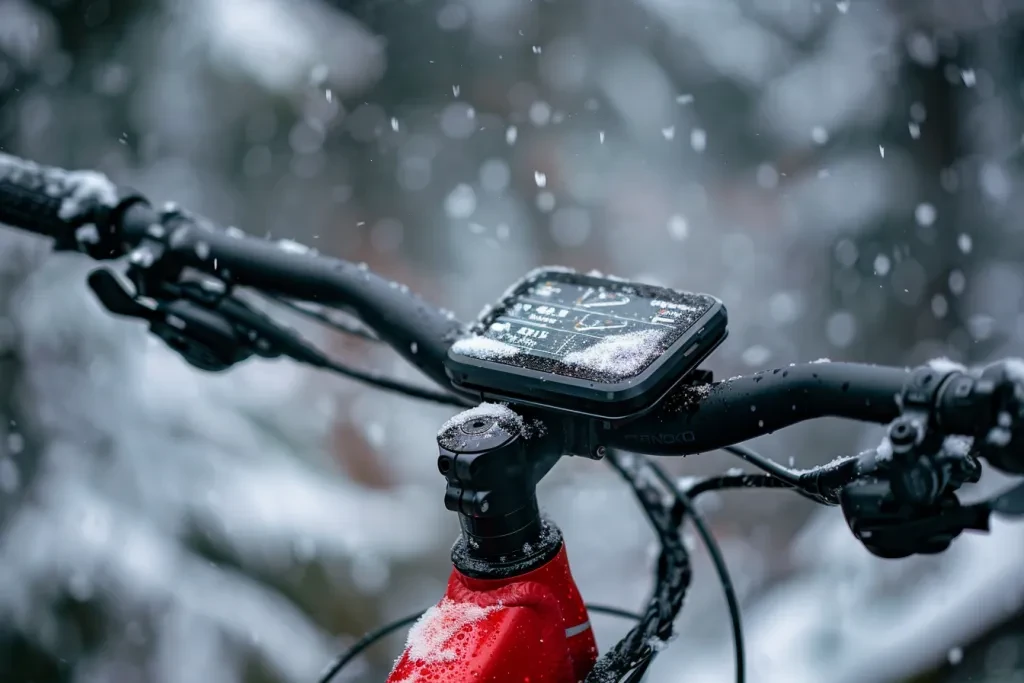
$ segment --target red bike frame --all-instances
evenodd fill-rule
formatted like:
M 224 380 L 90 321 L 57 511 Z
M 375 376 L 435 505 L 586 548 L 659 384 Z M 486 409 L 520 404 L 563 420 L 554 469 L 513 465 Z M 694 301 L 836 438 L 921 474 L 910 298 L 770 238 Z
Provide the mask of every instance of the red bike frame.
M 578 683 L 584 680 L 596 662 L 597 648 L 587 611 L 571 573 L 564 545 L 551 560 L 527 573 L 506 579 L 478 579 L 467 576 L 455 569 L 450 576 L 445 597 L 416 623 L 410 631 L 406 649 L 389 676 L 388 683 Z

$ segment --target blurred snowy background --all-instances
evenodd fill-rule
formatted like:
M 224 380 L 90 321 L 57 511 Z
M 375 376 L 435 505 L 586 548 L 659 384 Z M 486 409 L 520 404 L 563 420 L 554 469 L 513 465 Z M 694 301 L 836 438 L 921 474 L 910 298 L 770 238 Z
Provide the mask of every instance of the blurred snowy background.
M 221 222 L 307 242 L 323 251 L 370 264 L 468 319 L 531 266 L 556 263 L 717 294 L 730 308 L 731 336 L 709 365 L 721 376 L 818 357 L 911 365 L 940 355 L 971 363 L 1024 351 L 1024 234 L 1020 230 L 1024 1 L 1000 0 L 0 0 L 0 149 L 51 164 L 97 168 L 159 200 L 174 199 Z M 253 363 L 224 376 L 199 375 L 146 337 L 142 328 L 106 317 L 85 292 L 83 259 L 48 256 L 45 243 L 3 230 L 0 240 L 0 574 L 0 682 L 311 682 L 333 654 L 369 628 L 432 603 L 441 594 L 457 523 L 444 509 L 433 435 L 449 413 L 281 364 Z M 756 683 L 1024 682 L 1024 628 L 1017 616 L 1024 596 L 1024 528 L 998 526 L 991 537 L 963 538 L 943 557 L 901 562 L 876 561 L 849 537 L 840 515 L 778 492 L 745 492 L 710 501 L 705 508 L 739 584 L 749 640 L 749 679 Z M 566 461 L 543 484 L 542 503 L 562 526 L 578 582 L 588 600 L 633 608 L 646 598 L 654 547 L 629 491 L 600 463 Z M 704 550 L 697 548 L 697 579 L 674 640 L 650 673 L 652 683 L 719 683 L 733 676 L 727 614 Z M 808 467 L 877 440 L 879 430 L 824 421 L 795 428 L 754 444 L 776 459 Z M 322 333 L 318 340 L 349 359 L 412 377 L 416 372 L 377 349 Z M 402 642 L 398 637 L 373 650 L 344 680 L 382 681 Z M 714 472 L 737 464 L 719 453 L 666 463 L 677 476 Z M 598 641 L 607 648 L 626 626 L 597 616 Z

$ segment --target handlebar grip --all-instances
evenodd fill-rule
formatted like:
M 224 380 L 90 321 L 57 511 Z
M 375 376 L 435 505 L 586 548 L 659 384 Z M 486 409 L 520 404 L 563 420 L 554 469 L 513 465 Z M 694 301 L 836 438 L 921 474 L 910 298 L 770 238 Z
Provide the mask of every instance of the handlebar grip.
M 93 171 L 68 171 L 57 168 L 44 166 L 0 152 L 0 223 L 64 241 L 71 238 L 75 229 L 85 224 L 96 221 L 103 212 L 114 208 L 118 202 L 118 190 L 104 175 Z

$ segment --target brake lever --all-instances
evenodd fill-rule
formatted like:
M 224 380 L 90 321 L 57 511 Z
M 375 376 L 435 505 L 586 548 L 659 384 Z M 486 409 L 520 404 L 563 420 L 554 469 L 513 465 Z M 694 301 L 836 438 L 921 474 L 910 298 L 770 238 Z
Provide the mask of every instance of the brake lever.
M 190 364 L 202 370 L 214 372 L 222 371 L 252 356 L 256 351 L 252 338 L 247 338 L 241 329 L 224 314 L 190 298 L 172 298 L 158 299 L 139 296 L 126 278 L 108 268 L 103 267 L 94 270 L 88 275 L 87 283 L 103 306 L 114 315 L 142 320 L 148 323 L 150 331 Z M 268 349 L 259 355 L 276 356 Z
M 921 414 L 909 411 L 890 425 L 885 447 L 863 455 L 858 464 L 857 479 L 843 487 L 840 494 L 840 504 L 852 533 L 874 555 L 885 558 L 901 558 L 916 554 L 935 554 L 945 550 L 965 530 L 988 531 L 991 509 L 984 505 L 962 505 L 955 492 L 965 483 L 975 483 L 980 479 L 981 464 L 964 443 L 943 438 Z

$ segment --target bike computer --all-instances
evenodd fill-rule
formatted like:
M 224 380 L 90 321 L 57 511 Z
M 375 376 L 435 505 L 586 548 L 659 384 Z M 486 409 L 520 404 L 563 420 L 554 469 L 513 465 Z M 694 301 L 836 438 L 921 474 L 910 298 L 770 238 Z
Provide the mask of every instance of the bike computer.
M 614 419 L 636 416 L 653 407 L 665 393 L 709 355 L 727 335 L 727 312 L 722 302 L 714 297 L 563 269 L 547 268 L 535 271 L 513 286 L 497 305 L 486 310 L 473 328 L 471 335 L 457 341 L 449 350 L 445 369 L 456 388 L 488 400 L 500 400 Z

